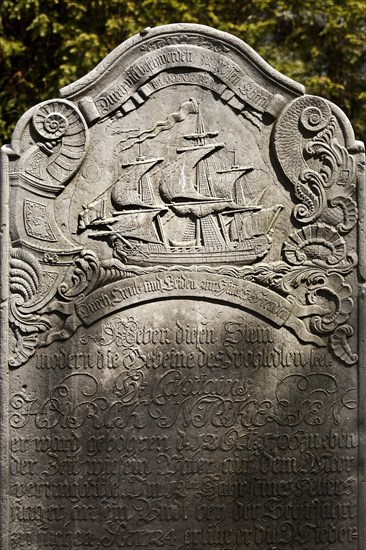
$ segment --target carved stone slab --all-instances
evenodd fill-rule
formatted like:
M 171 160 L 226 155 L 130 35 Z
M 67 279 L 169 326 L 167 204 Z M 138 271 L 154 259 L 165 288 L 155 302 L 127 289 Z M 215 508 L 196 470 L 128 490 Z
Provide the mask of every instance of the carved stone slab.
M 364 152 L 343 112 L 326 100 L 305 94 L 302 86 L 271 69 L 248 45 L 227 34 L 197 25 L 173 25 L 144 31 L 118 47 L 87 76 L 61 90 L 60 97 L 35 106 L 19 119 L 10 145 L 2 147 L 1 222 L 1 346 L 1 550 L 101 550 L 109 548 L 180 550 L 360 550 L 365 548 L 364 431 L 365 408 L 364 203 Z

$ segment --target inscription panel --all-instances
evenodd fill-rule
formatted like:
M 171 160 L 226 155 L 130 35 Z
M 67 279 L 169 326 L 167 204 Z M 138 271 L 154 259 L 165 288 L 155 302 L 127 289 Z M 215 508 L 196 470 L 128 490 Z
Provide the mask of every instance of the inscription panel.
M 358 442 L 356 421 L 348 422 L 356 407 L 356 380 L 339 376 L 338 366 L 328 351 L 302 345 L 284 329 L 274 329 L 261 319 L 226 306 L 174 300 L 170 303 L 134 308 L 133 314 L 122 312 L 77 333 L 61 347 L 54 343 L 32 359 L 21 378 L 26 381 L 35 372 L 36 384 L 15 380 L 11 405 L 11 512 L 14 524 L 11 540 L 20 541 L 20 532 L 27 532 L 31 547 L 136 548 L 142 546 L 170 548 L 218 548 L 319 547 L 343 545 L 357 549 L 357 462 Z M 76 532 L 67 527 L 76 522 L 81 528 Z M 51 508 L 39 503 L 46 500 L 53 502 Z
M 234 37 L 197 25 L 174 25 L 150 30 L 118 47 L 92 73 L 61 91 L 62 98 L 44 102 L 27 112 L 17 124 L 11 144 L 2 149 L 2 223 L 1 348 L 4 362 L 1 374 L 1 550 L 101 550 L 105 548 L 204 550 L 363 550 L 365 509 L 363 455 L 364 324 L 364 152 L 343 112 L 326 100 L 304 94 L 304 88 L 268 67 L 252 50 Z

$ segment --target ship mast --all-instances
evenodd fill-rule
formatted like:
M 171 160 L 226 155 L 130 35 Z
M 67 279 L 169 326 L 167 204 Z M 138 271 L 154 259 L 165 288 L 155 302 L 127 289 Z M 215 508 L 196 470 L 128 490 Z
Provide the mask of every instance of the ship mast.
M 163 158 L 146 158 L 140 155 L 132 162 L 127 162 L 121 165 L 124 171 L 113 187 L 111 193 L 111 199 L 117 209 L 117 214 L 122 209 L 133 207 L 140 209 L 143 208 L 154 208 L 153 192 L 150 181 L 147 177 L 147 172 L 151 170 L 156 164 L 164 160 Z
M 222 247 L 227 243 L 223 237 L 222 232 L 215 219 L 211 214 L 204 217 L 196 219 L 196 228 L 197 244 L 209 245 L 218 245 Z M 196 171 L 196 187 L 198 192 L 203 195 L 214 198 L 214 193 L 211 181 L 210 166 L 207 158 L 197 164 Z M 195 139 L 198 147 L 206 147 L 206 139 L 216 137 L 219 133 L 215 131 L 211 132 L 206 130 L 199 103 L 198 101 L 198 106 L 196 124 L 196 136 L 192 135 L 192 139 Z
M 211 187 L 204 183 L 203 165 L 206 165 L 208 157 L 218 150 L 224 147 L 224 143 L 206 143 L 205 137 L 216 137 L 218 132 L 206 132 L 198 104 L 196 123 L 196 132 L 181 136 L 186 140 L 192 141 L 193 143 L 182 147 L 178 147 L 176 151 L 179 157 L 175 162 L 169 164 L 163 171 L 163 175 L 160 187 L 160 192 L 163 198 L 171 203 L 177 210 L 191 205 L 222 203 L 227 202 L 226 199 L 215 196 Z

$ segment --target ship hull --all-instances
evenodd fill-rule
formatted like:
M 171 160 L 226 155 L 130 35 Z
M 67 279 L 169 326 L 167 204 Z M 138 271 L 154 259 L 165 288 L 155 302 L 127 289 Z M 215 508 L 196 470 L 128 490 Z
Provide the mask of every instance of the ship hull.
M 231 243 L 224 247 L 194 246 L 155 246 L 150 244 L 140 245 L 130 248 L 126 248 L 124 244 L 117 238 L 114 244 L 114 249 L 115 255 L 122 260 L 125 264 L 146 266 L 157 265 L 203 265 L 207 264 L 214 265 L 236 265 L 240 266 L 252 264 L 266 255 L 271 245 L 272 240 L 269 235 L 260 235 L 238 243 Z

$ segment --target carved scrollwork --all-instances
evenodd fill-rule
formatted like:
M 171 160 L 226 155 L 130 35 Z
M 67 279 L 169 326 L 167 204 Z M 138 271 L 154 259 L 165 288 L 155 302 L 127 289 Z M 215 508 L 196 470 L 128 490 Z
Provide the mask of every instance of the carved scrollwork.
M 334 116 L 329 120 L 329 125 L 321 132 L 309 141 L 306 144 L 304 148 L 304 157 L 309 160 L 320 160 L 320 165 L 317 170 L 324 188 L 330 187 L 334 182 L 332 178 L 337 172 L 338 168 L 341 164 L 342 160 L 333 142 L 334 135 L 336 130 L 336 120 Z
M 90 287 L 96 280 L 99 269 L 99 261 L 97 256 L 94 252 L 88 251 L 84 251 L 74 260 L 74 267 L 66 280 L 59 286 L 59 293 L 62 298 L 68 301 L 72 300 Z
M 349 197 L 337 196 L 330 201 L 331 208 L 323 214 L 323 219 L 332 224 L 335 225 L 339 233 L 345 234 L 352 230 L 357 221 L 358 215 L 358 211 L 356 203 L 353 199 Z
M 347 321 L 354 307 L 354 301 L 352 298 L 352 290 L 351 286 L 347 284 L 342 276 L 337 273 L 333 273 L 324 280 L 324 283 L 313 289 L 308 294 L 308 301 L 313 304 L 323 300 L 327 302 L 329 310 L 322 316 L 314 316 L 311 320 L 311 324 L 315 331 L 319 333 L 329 333 Z
M 11 296 L 9 304 L 10 316 L 10 325 L 12 329 L 9 364 L 13 367 L 18 367 L 25 363 L 34 353 L 38 342 L 39 334 L 50 328 L 50 324 L 48 320 L 34 313 L 27 312 L 25 307 L 28 302 L 30 302 L 41 286 L 42 273 L 42 269 L 39 263 L 32 254 L 21 249 L 14 249 L 11 251 L 10 266 L 10 288 Z
M 71 269 L 58 289 L 58 298 L 66 302 L 72 301 L 79 296 L 83 294 L 87 294 L 96 289 L 102 286 L 115 281 L 132 275 L 133 273 L 125 269 L 123 264 L 117 259 L 112 259 L 100 261 L 96 253 L 89 250 L 83 250 L 75 259 Z
M 112 259 L 101 261 L 95 253 L 89 250 L 83 250 L 75 259 L 73 265 L 58 288 L 58 290 L 53 300 L 42 309 L 42 315 L 53 315 L 52 327 L 43 334 L 39 341 L 39 346 L 45 346 L 56 340 L 64 340 L 70 337 L 75 331 L 80 322 L 75 313 L 75 305 L 78 299 L 90 293 L 94 290 L 107 284 L 133 275 L 133 272 L 126 271 L 122 263 L 116 259 Z
M 311 333 L 317 334 L 329 339 L 331 349 L 335 356 L 347 365 L 357 362 L 357 355 L 352 353 L 348 339 L 354 333 L 347 324 L 354 307 L 353 293 L 351 285 L 347 283 L 341 272 L 347 274 L 355 268 L 355 261 L 346 264 L 340 261 L 337 266 L 327 265 L 325 261 L 316 263 L 311 257 L 300 250 L 295 255 L 295 246 L 291 251 L 293 258 L 292 264 L 283 262 L 276 262 L 272 264 L 259 264 L 241 273 L 237 273 L 236 277 L 251 280 L 262 286 L 269 287 L 280 294 L 285 294 L 288 300 L 293 301 L 297 316 L 305 320 Z M 320 260 L 320 254 L 315 257 Z
M 353 329 L 347 323 L 354 306 L 351 285 L 343 278 L 355 269 L 357 262 L 357 254 L 347 250 L 348 241 L 345 237 L 356 225 L 358 214 L 354 198 L 356 174 L 356 159 L 342 142 L 342 134 L 345 144 L 348 140 L 332 107 L 323 99 L 311 96 L 303 96 L 293 101 L 282 113 L 276 124 L 274 138 L 275 151 L 282 170 L 293 186 L 295 196 L 299 203 L 294 205 L 293 216 L 303 227 L 288 236 L 283 246 L 284 259 L 292 267 L 276 280 L 281 291 L 292 292 L 302 304 L 306 303 L 312 314 L 309 318 L 309 327 L 312 332 L 329 335 L 330 346 L 334 355 L 347 365 L 355 364 L 358 356 L 352 352 L 348 339 L 352 337 Z
M 283 112 L 276 123 L 274 139 L 274 145 L 278 161 L 284 173 L 294 187 L 295 196 L 300 202 L 294 208 L 294 216 L 297 221 L 303 224 L 313 223 L 317 220 L 332 224 L 335 217 L 338 230 L 343 233 L 349 232 L 357 221 L 357 211 L 355 203 L 351 196 L 354 191 L 354 186 L 352 182 L 355 176 L 355 161 L 344 146 L 338 141 L 339 127 L 336 117 L 332 113 L 330 106 L 326 101 L 320 98 L 311 96 L 303 96 L 292 102 Z M 337 200 L 341 196 L 343 200 Z
M 297 198 L 301 200 L 301 204 L 296 205 L 294 208 L 294 217 L 299 221 L 306 223 L 312 222 L 318 218 L 323 210 L 326 202 L 326 197 L 323 185 L 323 181 L 318 173 L 309 169 L 305 169 L 299 177 L 299 180 L 295 186 Z
M 46 346 L 54 341 L 68 339 L 83 322 L 83 308 L 90 298 L 97 308 L 100 300 L 105 300 L 102 305 L 113 306 L 111 300 L 116 300 L 118 305 L 123 297 L 123 280 L 130 279 L 129 287 L 132 292 L 135 276 L 147 277 L 150 282 L 152 275 L 167 273 L 167 282 L 171 280 L 169 274 L 180 272 L 182 277 L 198 277 L 197 281 L 202 281 L 202 274 L 226 277 L 238 281 L 251 281 L 257 285 L 269 288 L 280 296 L 285 296 L 291 311 L 293 324 L 287 326 L 296 327 L 302 332 L 302 338 L 324 347 L 329 339 L 333 354 L 348 365 L 355 361 L 356 354 L 352 354 L 347 338 L 353 336 L 347 324 L 354 306 L 351 287 L 337 270 L 337 266 L 342 266 L 344 261 L 343 254 L 337 257 L 338 264 L 326 261 L 318 262 L 323 254 L 316 243 L 308 246 L 314 246 L 317 254 L 309 254 L 308 250 L 302 251 L 296 256 L 294 249 L 286 251 L 292 262 L 284 262 L 264 263 L 238 268 L 231 266 L 220 267 L 204 266 L 176 266 L 142 267 L 138 266 L 126 267 L 119 259 L 100 260 L 95 253 L 87 250 L 82 252 L 75 260 L 53 299 L 39 312 L 42 316 L 43 324 L 34 317 L 28 319 L 32 324 L 31 339 L 33 352 L 35 346 Z M 146 288 L 152 288 L 149 282 Z M 109 290 L 104 291 L 108 284 Z M 102 339 L 99 345 L 104 345 Z M 158 281 L 165 281 L 164 277 Z
M 285 110 L 276 127 L 276 148 L 279 161 L 286 175 L 294 185 L 295 195 L 301 202 L 294 207 L 294 216 L 302 227 L 289 235 L 283 246 L 283 256 L 286 261 L 248 266 L 238 270 L 232 266 L 213 268 L 209 266 L 173 266 L 171 270 L 195 272 L 204 271 L 252 281 L 277 292 L 281 297 L 284 306 L 295 319 L 291 325 L 287 317 L 285 322 L 296 332 L 295 326 L 305 332 L 305 341 L 325 346 L 330 334 L 336 330 L 337 337 L 333 337 L 331 347 L 335 355 L 348 364 L 353 358 L 347 339 L 351 334 L 346 325 L 354 305 L 350 286 L 343 278 L 355 268 L 355 256 L 348 253 L 345 234 L 351 230 L 357 219 L 356 203 L 352 198 L 354 167 L 350 154 L 334 138 L 339 134 L 336 121 L 328 104 L 323 100 L 306 96 L 295 101 Z M 103 311 L 126 299 L 121 288 L 110 288 L 111 294 L 96 293 L 98 289 L 116 281 L 144 274 L 150 277 L 151 273 L 170 270 L 166 266 L 128 267 L 118 259 L 100 260 L 93 251 L 81 251 L 59 287 L 57 293 L 41 312 L 45 317 L 44 328 L 32 328 L 31 346 L 45 346 L 56 340 L 68 339 L 82 323 L 89 324 L 96 321 L 90 314 L 93 308 Z M 83 123 L 74 106 L 68 102 L 57 100 L 43 104 L 35 111 L 33 120 L 34 130 L 43 141 L 43 146 L 51 158 L 47 168 L 53 175 L 53 162 L 63 171 L 62 147 L 66 144 L 71 151 L 71 139 L 75 147 L 69 166 L 71 171 L 80 164 L 84 145 L 80 139 L 83 133 Z M 197 104 L 191 100 L 182 104 L 181 109 L 147 131 L 131 136 L 135 143 L 144 141 L 192 114 L 197 114 Z M 85 226 L 90 225 L 93 212 L 98 214 L 97 203 L 91 203 L 81 217 Z M 281 298 L 267 292 L 268 297 L 278 302 Z M 131 285 L 129 292 L 139 291 Z M 91 306 L 85 296 L 94 300 Z M 136 247 L 129 247 L 129 255 Z M 52 327 L 46 319 L 52 318 Z M 46 258 L 52 264 L 52 258 Z
M 330 339 L 331 347 L 335 355 L 341 359 L 347 366 L 352 366 L 357 362 L 358 358 L 357 354 L 353 353 L 350 344 L 349 346 L 348 338 L 353 335 L 354 332 L 352 327 L 349 325 L 343 325 L 335 330 Z

